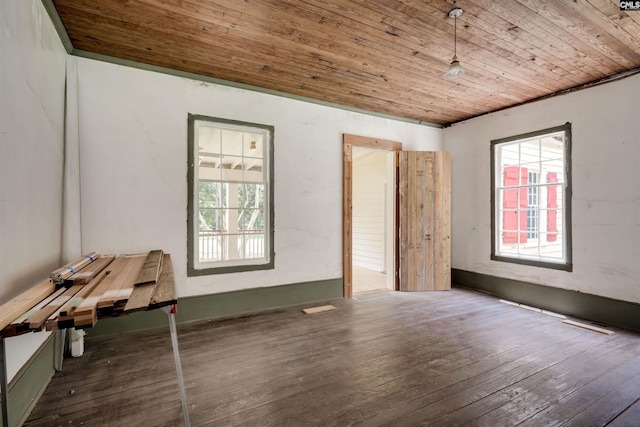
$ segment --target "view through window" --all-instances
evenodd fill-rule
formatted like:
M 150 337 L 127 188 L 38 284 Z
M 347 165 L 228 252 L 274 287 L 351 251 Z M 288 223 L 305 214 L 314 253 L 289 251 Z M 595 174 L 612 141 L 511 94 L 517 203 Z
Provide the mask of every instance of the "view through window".
M 570 220 L 568 220 L 570 211 L 570 124 L 559 127 L 491 142 L 493 171 L 492 175 L 493 203 L 492 228 L 494 232 L 492 248 L 492 259 L 571 270 Z
M 233 267 L 237 270 L 267 268 L 272 265 L 271 234 L 271 204 L 270 149 L 273 131 L 272 127 L 208 118 L 190 118 L 191 161 L 192 185 L 190 197 L 190 226 L 192 259 L 190 263 L 194 270 L 207 270 L 211 273 L 218 272 L 210 270 L 222 267 Z

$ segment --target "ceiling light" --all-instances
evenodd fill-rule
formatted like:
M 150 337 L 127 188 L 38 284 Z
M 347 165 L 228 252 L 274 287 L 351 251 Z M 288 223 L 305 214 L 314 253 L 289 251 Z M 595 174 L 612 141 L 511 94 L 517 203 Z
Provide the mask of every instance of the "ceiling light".
M 451 61 L 449 69 L 445 72 L 445 78 L 449 80 L 454 79 L 460 77 L 464 74 L 465 70 L 460 64 L 457 57 L 457 18 L 462 15 L 463 10 L 459 8 L 455 8 L 450 11 L 448 15 L 449 17 L 454 19 L 454 54 Z

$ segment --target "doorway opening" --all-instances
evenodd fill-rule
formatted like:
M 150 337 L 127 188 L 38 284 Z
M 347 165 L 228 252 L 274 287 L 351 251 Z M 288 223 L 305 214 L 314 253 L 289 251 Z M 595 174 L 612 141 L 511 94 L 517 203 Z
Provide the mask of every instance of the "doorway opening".
M 355 291 L 362 291 L 376 289 L 398 290 L 398 222 L 397 209 L 399 197 L 397 192 L 398 166 L 398 156 L 403 144 L 393 141 L 343 134 L 343 261 L 344 297 L 349 298 L 353 296 L 355 278 L 358 286 Z
M 395 178 L 394 153 L 391 151 L 358 146 L 353 146 L 352 153 L 352 250 L 353 293 L 381 290 L 394 290 L 394 246 L 393 242 L 395 217 Z

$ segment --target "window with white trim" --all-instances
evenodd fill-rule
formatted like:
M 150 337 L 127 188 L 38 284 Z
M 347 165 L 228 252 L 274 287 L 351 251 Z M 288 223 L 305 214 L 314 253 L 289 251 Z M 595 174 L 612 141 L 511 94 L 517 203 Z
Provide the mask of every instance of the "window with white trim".
M 491 258 L 496 260 L 572 271 L 570 204 L 571 199 L 570 172 L 571 127 L 568 123 L 562 126 L 522 135 L 491 141 L 492 183 L 492 245 Z
M 273 182 L 272 165 L 273 127 L 269 126 L 193 115 L 189 115 L 189 144 L 188 269 L 189 275 L 198 275 L 273 268 Z

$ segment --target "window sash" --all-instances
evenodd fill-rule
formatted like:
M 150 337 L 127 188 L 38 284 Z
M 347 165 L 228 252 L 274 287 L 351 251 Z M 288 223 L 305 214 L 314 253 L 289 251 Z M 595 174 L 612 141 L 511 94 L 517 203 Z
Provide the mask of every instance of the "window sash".
M 188 276 L 273 268 L 274 264 L 273 235 L 273 127 L 211 118 L 202 116 L 189 115 L 189 170 L 188 265 Z M 209 139 L 204 142 L 200 140 L 202 126 L 209 128 L 202 133 L 214 133 L 221 141 L 212 143 Z M 202 184 L 216 184 L 209 189 L 208 200 L 201 199 Z M 221 135 L 225 132 L 238 140 L 228 145 Z M 202 167 L 203 160 L 208 163 Z
M 491 192 L 492 226 L 491 259 L 496 260 L 572 271 L 570 212 L 571 187 L 570 182 L 570 156 L 571 140 L 570 123 L 563 126 L 523 135 L 491 141 Z M 553 147 L 560 154 L 554 154 L 548 147 Z M 510 173 L 505 169 L 512 164 Z M 559 137 L 552 141 L 549 137 Z

